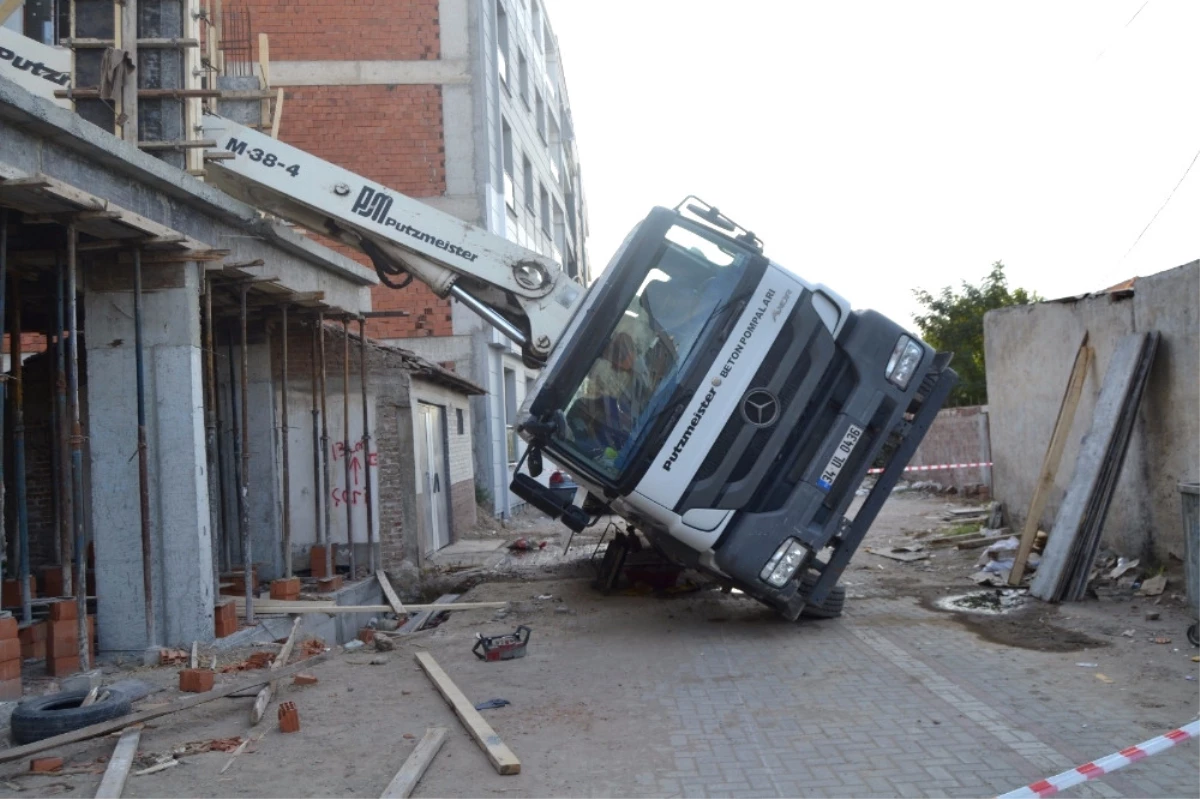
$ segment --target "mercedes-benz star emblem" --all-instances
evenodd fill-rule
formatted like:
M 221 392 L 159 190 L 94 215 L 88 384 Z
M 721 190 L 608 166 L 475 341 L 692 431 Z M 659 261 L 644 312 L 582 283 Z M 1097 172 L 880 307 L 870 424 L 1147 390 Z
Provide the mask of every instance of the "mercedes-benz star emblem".
M 745 397 L 742 404 L 742 412 L 745 419 L 749 424 L 759 427 L 768 427 L 777 421 L 780 409 L 778 399 L 770 392 L 762 388 L 751 390 Z

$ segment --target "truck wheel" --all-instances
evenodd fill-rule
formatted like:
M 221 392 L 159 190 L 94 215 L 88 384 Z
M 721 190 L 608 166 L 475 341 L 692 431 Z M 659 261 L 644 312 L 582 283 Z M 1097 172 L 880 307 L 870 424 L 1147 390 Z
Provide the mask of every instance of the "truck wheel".
M 845 599 L 845 586 L 838 584 L 830 590 L 821 604 L 806 603 L 801 612 L 801 617 L 824 619 L 840 617 L 843 611 Z M 816 584 L 817 576 L 810 573 L 802 577 L 800 586 L 801 592 L 808 593 Z
M 80 707 L 88 692 L 83 690 L 56 693 L 23 701 L 13 710 L 10 720 L 11 739 L 17 744 L 31 743 L 122 716 L 131 712 L 131 699 L 119 689 L 112 689 L 106 698 L 98 701 L 87 707 Z

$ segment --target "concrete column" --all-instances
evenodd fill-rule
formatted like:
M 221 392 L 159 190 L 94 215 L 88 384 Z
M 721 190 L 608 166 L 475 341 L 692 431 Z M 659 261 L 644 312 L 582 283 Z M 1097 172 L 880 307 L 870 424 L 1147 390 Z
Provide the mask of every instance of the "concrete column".
M 144 328 L 150 495 L 154 557 L 153 607 L 160 641 L 146 641 L 142 569 L 138 466 L 136 457 L 137 435 L 132 269 L 125 265 L 95 266 L 85 272 L 87 283 L 84 295 L 87 383 L 86 430 L 92 479 L 90 489 L 98 603 L 98 634 L 104 651 L 141 652 L 153 645 L 181 645 L 213 638 L 213 588 L 204 433 L 199 308 L 199 266 L 192 264 L 145 267 Z
M 280 546 L 282 531 L 282 496 L 280 442 L 280 427 L 275 380 L 271 360 L 269 336 L 255 344 L 253 336 L 248 347 L 248 394 L 249 430 L 243 432 L 243 439 L 249 449 L 248 502 L 252 561 L 259 565 L 259 579 L 264 582 L 283 576 L 283 558 Z

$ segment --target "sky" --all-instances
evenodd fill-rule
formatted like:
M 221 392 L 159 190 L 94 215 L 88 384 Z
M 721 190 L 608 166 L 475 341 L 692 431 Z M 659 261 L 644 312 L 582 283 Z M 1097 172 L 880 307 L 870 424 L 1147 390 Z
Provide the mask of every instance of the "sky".
M 600 272 L 628 230 L 655 205 L 673 207 L 689 194 L 698 196 L 762 238 L 768 257 L 812 282 L 824 283 L 859 308 L 873 308 L 906 325 L 919 309 L 912 292 L 978 282 L 1001 260 L 1010 283 L 1055 298 L 1093 291 L 1200 259 L 1200 162 L 1179 182 L 1200 151 L 1200 69 L 1194 61 L 1200 2 L 1185 0 L 814 2 L 795 0 L 621 0 L 544 0 L 561 51 L 579 151 L 590 226 L 588 245 L 594 275 Z

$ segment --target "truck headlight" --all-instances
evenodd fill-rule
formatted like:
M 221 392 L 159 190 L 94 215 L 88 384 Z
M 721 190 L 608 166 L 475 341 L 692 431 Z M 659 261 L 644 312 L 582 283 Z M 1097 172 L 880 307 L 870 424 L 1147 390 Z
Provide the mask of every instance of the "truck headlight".
M 902 390 L 906 390 L 911 379 L 920 363 L 923 352 L 921 346 L 910 337 L 906 335 L 902 335 L 897 342 L 888 363 L 885 375 L 887 379 Z
M 760 574 L 760 578 L 772 586 L 781 589 L 795 574 L 804 561 L 810 550 L 794 538 L 789 538 L 782 543 L 766 564 Z

